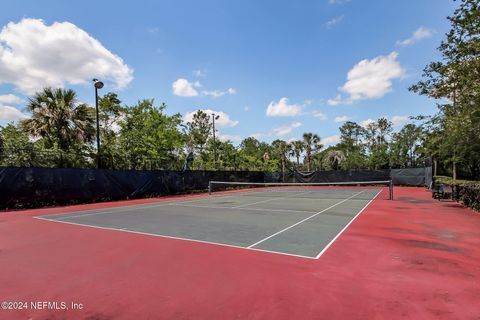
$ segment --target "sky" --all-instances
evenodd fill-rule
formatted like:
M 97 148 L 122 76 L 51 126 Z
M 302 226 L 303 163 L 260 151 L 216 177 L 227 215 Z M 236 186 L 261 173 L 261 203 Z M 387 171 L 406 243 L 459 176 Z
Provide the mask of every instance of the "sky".
M 447 18 L 458 4 L 451 0 L 309 0 L 301 1 L 265 0 L 90 1 L 3 0 L 0 15 L 0 126 L 29 116 L 24 109 L 29 96 L 47 86 L 70 88 L 78 93 L 78 101 L 94 105 L 93 77 L 106 83 L 100 94 L 114 91 L 125 104 L 131 105 L 142 99 L 154 99 L 156 104 L 166 103 L 168 114 L 181 113 L 186 121 L 199 109 L 220 114 L 217 124 L 220 138 L 237 144 L 244 138 L 251 136 L 263 141 L 300 139 L 305 131 L 319 134 L 325 146 L 339 141 L 339 128 L 346 120 L 363 124 L 387 116 L 397 130 L 408 121 L 409 116 L 435 113 L 435 101 L 408 91 L 408 87 L 420 80 L 423 68 L 430 62 L 440 59 L 437 49 L 450 27 Z

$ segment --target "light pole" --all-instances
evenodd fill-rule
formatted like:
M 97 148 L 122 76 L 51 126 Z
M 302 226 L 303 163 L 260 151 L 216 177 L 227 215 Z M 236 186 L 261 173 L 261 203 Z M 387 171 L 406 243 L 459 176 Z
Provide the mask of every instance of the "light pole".
M 98 89 L 100 89 L 104 86 L 103 82 L 99 81 L 99 80 L 95 78 L 93 79 L 95 90 L 95 98 L 96 118 L 96 132 L 97 152 L 97 168 L 101 167 L 100 166 L 100 139 L 99 122 L 99 118 L 98 97 Z
M 218 120 L 220 116 L 215 114 L 216 113 L 212 113 L 213 125 L 213 147 L 214 159 L 213 163 L 214 165 L 214 169 L 216 169 L 216 148 L 215 129 L 215 120 Z

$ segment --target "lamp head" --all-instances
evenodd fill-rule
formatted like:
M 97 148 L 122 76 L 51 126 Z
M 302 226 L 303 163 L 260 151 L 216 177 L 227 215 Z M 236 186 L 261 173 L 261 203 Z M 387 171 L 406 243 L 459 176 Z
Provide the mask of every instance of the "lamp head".
M 104 83 L 95 78 L 93 80 L 95 88 L 100 89 L 104 87 Z

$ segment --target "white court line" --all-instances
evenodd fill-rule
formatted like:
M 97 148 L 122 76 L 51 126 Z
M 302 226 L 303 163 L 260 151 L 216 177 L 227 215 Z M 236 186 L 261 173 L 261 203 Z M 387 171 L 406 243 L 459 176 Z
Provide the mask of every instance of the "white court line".
M 68 224 L 72 225 L 88 227 L 97 229 L 118 231 L 136 234 L 143 235 L 172 239 L 190 242 L 200 243 L 219 246 L 248 250 L 289 256 L 308 259 L 315 260 L 317 259 L 315 257 L 299 255 L 287 253 L 268 250 L 253 248 L 245 247 L 234 245 L 218 243 L 208 241 L 177 237 L 173 236 L 163 235 L 130 230 L 121 228 L 105 227 L 91 225 L 73 222 L 64 221 L 53 219 L 44 218 L 41 216 L 33 217 L 33 218 L 50 222 Z
M 86 213 L 75 215 L 70 215 L 63 217 L 55 218 L 55 220 L 62 220 L 66 219 L 73 218 L 88 216 L 92 216 L 105 214 L 112 213 L 122 212 L 134 210 L 134 211 L 138 211 L 155 207 L 165 206 L 169 205 L 167 203 L 163 203 L 163 204 L 152 205 L 150 206 L 146 206 L 138 208 L 139 207 L 133 208 L 129 207 L 122 209 L 118 209 L 110 211 L 105 211 L 93 213 Z M 58 215 L 45 215 L 49 217 L 56 216 Z M 78 213 L 82 212 L 84 211 L 80 211 Z M 86 212 L 90 212 L 92 211 L 88 211 Z M 74 211 L 73 214 L 75 213 Z
M 306 191 L 308 192 L 304 192 L 296 194 L 291 196 L 283 197 L 269 197 L 269 199 L 261 201 L 250 203 L 240 205 L 232 207 L 231 207 L 232 209 L 241 208 L 252 205 L 262 203 L 273 201 L 280 199 L 291 198 L 300 195 L 309 193 L 312 191 Z
M 378 191 L 376 195 L 355 215 L 353 219 L 351 219 L 347 225 L 328 243 L 316 257 L 316 259 L 319 259 L 334 242 L 350 225 L 370 204 L 382 191 L 381 189 L 380 191 Z
M 300 221 L 281 230 L 257 242 L 247 247 L 251 248 L 273 237 L 290 229 L 314 217 L 338 205 L 349 200 L 354 197 L 364 192 L 365 190 L 362 191 L 357 193 L 348 198 L 341 201 L 316 213 Z
M 55 217 L 65 215 L 69 215 L 64 218 L 55 218 L 59 220 L 62 219 L 94 215 L 98 215 L 110 213 L 121 212 L 132 210 L 141 210 L 156 207 L 166 206 L 176 202 L 183 203 L 187 203 L 196 201 L 203 200 L 211 199 L 211 197 L 205 196 L 201 196 L 195 199 L 185 200 L 166 200 L 156 204 L 147 206 L 143 204 L 132 205 L 128 205 L 125 207 L 115 207 L 111 208 L 112 210 L 105 211 L 101 211 L 97 212 L 99 210 L 97 209 L 81 210 L 77 211 L 60 213 L 56 214 L 46 214 L 41 216 Z M 212 197 L 219 198 L 228 197 L 232 197 L 235 195 L 221 195 Z M 83 213 L 79 215 L 73 215 L 76 213 Z M 88 213 L 93 212 L 95 213 Z
M 51 218 L 45 218 L 45 216 L 37 216 L 32 218 L 44 221 L 74 225 L 98 229 L 118 231 L 142 235 L 173 239 L 190 242 L 200 243 L 212 245 L 228 247 L 255 251 L 282 255 L 313 260 L 319 259 L 320 257 L 343 232 L 368 206 L 381 192 L 381 189 L 361 210 L 336 236 L 318 255 L 314 257 L 269 250 L 249 247 L 245 247 L 234 245 L 218 243 L 202 240 L 191 239 L 165 235 L 156 234 L 130 230 L 124 228 L 104 227 L 74 222 L 63 221 Z M 342 201 L 320 212 L 323 212 L 365 191 L 365 189 L 349 198 Z M 310 217 L 296 224 L 296 225 L 311 218 Z M 190 202 L 199 199 L 192 199 Z M 243 209 L 247 211 L 252 209 Z M 75 216 L 71 217 L 75 219 Z
M 197 208 L 221 209 L 243 210 L 244 211 L 258 211 L 279 212 L 284 212 L 303 213 L 314 213 L 316 212 L 301 210 L 277 209 L 252 208 L 226 207 L 228 206 L 209 206 L 181 204 L 171 203 L 170 206 L 192 207 Z

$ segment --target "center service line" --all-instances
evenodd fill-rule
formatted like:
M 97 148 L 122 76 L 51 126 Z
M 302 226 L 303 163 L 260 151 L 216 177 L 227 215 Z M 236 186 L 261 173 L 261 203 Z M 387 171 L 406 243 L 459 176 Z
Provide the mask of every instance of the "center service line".
M 366 190 L 364 190 L 355 194 L 350 197 L 343 200 L 335 204 L 316 213 L 300 221 L 281 230 L 257 242 L 247 247 L 251 248 L 273 237 L 290 229 L 314 217 L 348 200 L 364 192 Z

